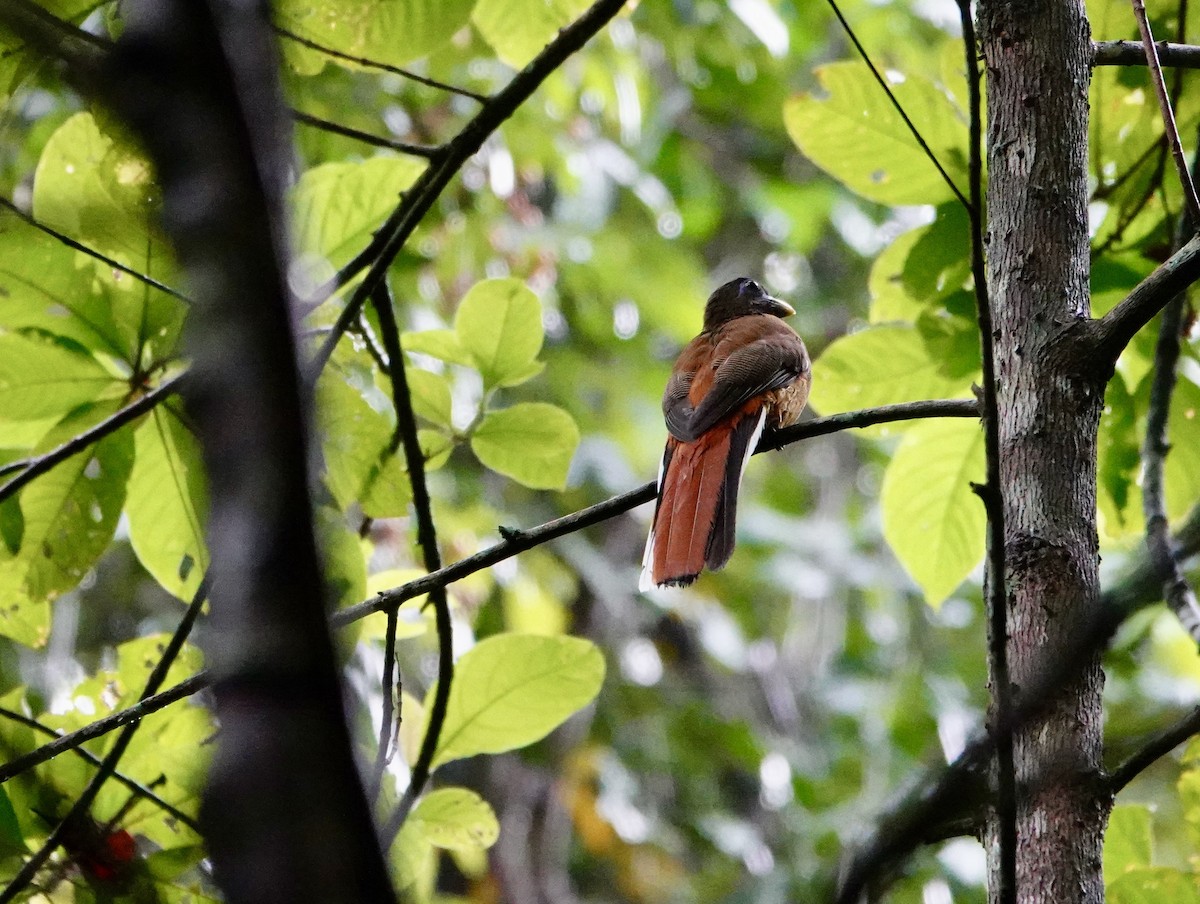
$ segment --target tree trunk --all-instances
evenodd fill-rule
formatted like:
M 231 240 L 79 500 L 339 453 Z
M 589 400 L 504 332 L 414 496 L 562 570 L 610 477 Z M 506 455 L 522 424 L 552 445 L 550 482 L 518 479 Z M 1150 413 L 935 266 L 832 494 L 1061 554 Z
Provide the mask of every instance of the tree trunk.
M 979 35 L 987 72 L 989 181 L 988 278 L 996 328 L 993 337 L 997 368 L 1002 490 L 1006 507 L 1008 660 L 1016 705 L 1048 665 L 1077 647 L 1098 607 L 1098 542 L 1096 530 L 1096 438 L 1103 397 L 1103 375 L 1086 371 L 1054 341 L 1066 327 L 1089 316 L 1089 247 L 1087 221 L 1087 140 L 1091 42 L 1083 0 L 980 0 Z M 1018 727 L 1014 737 L 1017 796 L 1017 889 L 1020 902 L 1103 902 L 1101 846 L 1109 802 L 1099 789 L 1102 675 L 1098 654 L 1088 653 L 1067 681 L 1053 688 L 1050 707 Z M 994 813 L 985 832 L 992 902 L 998 901 L 999 835 Z

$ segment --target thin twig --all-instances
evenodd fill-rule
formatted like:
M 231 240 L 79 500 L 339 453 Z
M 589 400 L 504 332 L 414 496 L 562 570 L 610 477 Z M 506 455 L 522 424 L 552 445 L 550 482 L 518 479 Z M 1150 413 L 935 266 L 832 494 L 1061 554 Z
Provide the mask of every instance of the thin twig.
M 391 609 L 406 601 L 452 583 L 557 538 L 612 518 L 654 498 L 655 484 L 650 482 L 616 497 L 527 530 L 503 529 L 506 539 L 471 556 L 331 615 L 330 622 L 334 627 L 344 627 L 374 613 Z M 755 454 L 777 450 L 798 441 L 852 429 L 859 429 L 879 424 L 934 417 L 977 417 L 977 404 L 972 400 L 930 400 L 871 408 L 810 420 L 763 437 Z M 213 677 L 203 670 L 165 692 L 125 710 L 118 711 L 0 766 L 0 783 L 77 746 L 208 687 Z M 1196 532 L 1196 545 L 1200 548 L 1200 527 Z
M 1175 386 L 1186 293 L 1179 293 L 1164 307 L 1159 326 L 1148 408 L 1145 439 L 1142 450 L 1143 480 L 1143 508 L 1148 556 L 1163 577 L 1163 597 L 1195 642 L 1200 643 L 1200 606 L 1173 553 L 1165 502 L 1164 465 L 1169 449 L 1169 422 L 1171 399 Z M 1185 208 L 1176 231 L 1177 244 L 1194 230 L 1195 219 Z
M 372 294 L 372 302 L 378 317 L 381 336 L 389 362 L 397 424 L 393 445 L 398 439 L 403 447 L 412 490 L 418 541 L 427 573 L 436 573 L 442 566 L 426 479 L 424 457 L 419 442 L 416 419 L 412 407 L 400 337 L 394 314 L 391 295 L 384 280 Z M 384 844 L 389 847 L 428 780 L 446 714 L 454 671 L 451 619 L 445 584 L 430 590 L 429 599 L 434 608 L 439 651 L 437 684 L 425 734 L 405 792 L 384 830 Z
M 272 27 L 277 34 L 303 46 L 334 58 L 343 60 L 366 68 L 370 68 L 395 74 L 419 83 L 483 103 L 488 101 L 487 96 L 426 77 L 406 69 L 366 58 L 354 56 L 324 45 L 295 33 L 274 23 Z
M 969 211 L 971 204 L 951 178 L 917 128 L 895 96 L 889 84 L 876 67 L 842 12 L 835 0 L 827 0 L 841 26 L 868 67 L 875 80 L 880 86 L 923 152 L 935 167 L 943 180 L 951 190 L 959 202 Z
M 150 788 L 119 771 L 113 771 L 112 778 L 127 788 L 136 795 L 156 805 L 171 817 L 199 833 L 199 825 L 195 819 L 158 795 Z M 30 717 L 6 707 L 0 707 L 0 716 L 25 726 L 36 732 L 56 738 L 63 737 L 58 732 Z M 75 747 L 74 752 L 83 760 L 94 766 L 102 766 L 102 759 L 83 747 Z
M 1159 103 L 1164 126 L 1164 130 L 1183 190 L 1185 201 L 1193 223 L 1200 224 L 1200 203 L 1183 150 L 1175 118 L 1146 11 L 1144 0 L 1131 0 L 1134 13 L 1142 38 L 1146 61 Z
M 381 683 L 382 697 L 382 709 L 378 744 L 371 786 L 370 797 L 373 801 L 378 798 L 382 785 L 383 777 L 390 758 L 389 752 L 393 734 L 393 725 L 400 699 L 400 690 L 397 686 L 396 669 L 396 646 L 398 626 L 398 608 L 392 608 L 386 614 L 384 665 Z
M 298 122 L 324 131 L 345 136 L 372 146 L 391 149 L 403 154 L 434 160 L 445 152 L 444 146 L 418 145 L 372 134 L 294 109 L 290 111 L 293 119 Z
M 1143 66 L 1147 63 L 1144 44 L 1137 41 L 1122 40 L 1094 42 L 1093 66 Z M 1161 65 L 1182 68 L 1200 68 L 1200 46 L 1161 41 L 1154 44 Z
M 62 843 L 66 832 L 88 812 L 106 782 L 115 771 L 141 723 L 134 721 L 126 725 L 100 764 L 96 772 L 69 810 L 43 843 L 22 866 L 18 873 L 0 893 L 0 904 L 7 904 L 26 888 L 49 858 Z M 147 680 L 140 697 L 143 702 L 157 693 L 184 645 L 202 610 L 207 594 L 209 581 L 207 574 L 201 581 L 188 608 Z
M 81 434 L 37 457 L 9 463 L 0 470 L 0 474 L 18 471 L 16 475 L 0 486 L 0 502 L 8 498 L 36 477 L 46 472 L 151 410 L 164 400 L 178 391 L 185 376 L 181 374 L 169 380 Z
M 995 741 L 997 786 L 996 811 L 999 851 L 999 884 L 995 898 L 1004 904 L 1014 904 L 1017 899 L 1016 851 L 1017 847 L 1017 808 L 1012 730 L 997 727 L 1012 724 L 1012 689 L 1008 664 L 1007 580 L 1006 557 L 1005 511 L 1000 465 L 999 406 L 997 398 L 993 322 L 984 255 L 984 211 L 982 165 L 982 103 L 980 98 L 978 56 L 970 0 L 958 0 L 965 52 L 970 114 L 969 145 L 971 258 L 983 368 L 982 401 L 986 459 L 986 484 L 974 487 L 986 508 L 988 521 L 987 572 L 988 650 L 993 676 L 993 737 Z
M 305 307 L 318 304 L 346 285 L 369 265 L 366 275 L 350 297 L 327 338 L 308 367 L 309 381 L 314 382 L 350 323 L 358 316 L 367 298 L 379 283 L 415 228 L 453 177 L 471 156 L 478 152 L 488 137 L 525 102 L 543 81 L 615 16 L 626 0 L 598 0 L 579 19 L 560 31 L 554 40 L 500 92 L 486 102 L 478 113 L 448 145 L 445 156 L 425 170 L 384 224 L 377 230 L 368 246 L 311 298 L 306 300 Z
M 8 210 L 30 226 L 53 238 L 66 246 L 83 253 L 149 286 L 190 304 L 190 299 L 179 291 L 146 274 L 140 272 L 95 249 L 88 246 L 64 234 L 31 216 L 6 197 L 0 196 L 0 206 Z

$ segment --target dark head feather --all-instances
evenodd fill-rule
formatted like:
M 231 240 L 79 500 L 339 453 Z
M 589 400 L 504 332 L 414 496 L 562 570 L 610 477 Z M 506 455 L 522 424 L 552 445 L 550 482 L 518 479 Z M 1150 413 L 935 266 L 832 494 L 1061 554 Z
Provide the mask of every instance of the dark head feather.
M 758 283 L 750 279 L 742 277 L 731 280 L 714 291 L 708 300 L 705 308 L 704 327 L 706 331 L 714 329 L 724 323 L 736 318 L 756 314 L 772 315 L 781 318 L 793 315 L 795 311 L 790 305 L 767 294 Z

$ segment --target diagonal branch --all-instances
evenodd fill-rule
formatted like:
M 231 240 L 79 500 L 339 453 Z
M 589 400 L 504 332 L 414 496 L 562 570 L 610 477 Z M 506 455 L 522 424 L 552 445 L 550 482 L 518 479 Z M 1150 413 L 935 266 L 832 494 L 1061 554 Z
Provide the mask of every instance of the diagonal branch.
M 309 366 L 310 382 L 319 373 L 349 325 L 359 314 L 366 300 L 379 283 L 415 228 L 454 176 L 470 157 L 479 151 L 488 137 L 525 102 L 546 78 L 611 20 L 624 5 L 625 0 L 598 0 L 579 19 L 559 32 L 556 38 L 502 90 L 487 101 L 479 112 L 448 145 L 445 156 L 425 170 L 365 249 L 337 274 L 334 279 L 306 302 L 306 307 L 321 303 L 366 269 L 367 273 L 348 301 L 326 340 Z
M 294 109 L 290 113 L 296 122 L 327 132 L 344 136 L 375 147 L 391 149 L 403 154 L 431 160 L 435 160 L 445 152 L 444 147 L 414 144 L 372 134 Z
M 1200 707 L 1196 707 L 1171 726 L 1153 737 L 1112 771 L 1107 778 L 1106 784 L 1111 794 L 1115 796 L 1134 779 L 1160 758 L 1166 755 L 1182 743 L 1200 732 Z
M 185 375 L 180 375 L 166 381 L 158 387 L 89 429 L 59 446 L 37 457 L 10 462 L 0 467 L 0 475 L 18 472 L 0 487 L 0 502 L 10 497 L 29 482 L 80 452 L 151 410 L 166 399 L 179 391 Z

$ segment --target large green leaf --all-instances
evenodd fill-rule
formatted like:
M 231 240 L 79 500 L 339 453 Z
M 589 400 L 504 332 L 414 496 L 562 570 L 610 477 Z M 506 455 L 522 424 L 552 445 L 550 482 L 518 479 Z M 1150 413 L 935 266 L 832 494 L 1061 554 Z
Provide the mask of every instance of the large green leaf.
M 59 127 L 44 147 L 35 175 L 32 209 L 35 217 L 91 247 L 106 252 L 135 269 L 169 277 L 173 269 L 167 244 L 151 231 L 150 224 L 155 221 L 161 197 L 149 162 L 128 144 L 103 131 L 91 113 L 83 112 L 71 117 Z M 100 264 L 97 273 L 106 269 Z
M 475 0 L 280 0 L 275 5 L 275 14 L 284 26 L 311 40 L 350 55 L 390 64 L 401 64 L 425 55 L 447 41 L 468 22 Z M 320 71 L 309 59 L 312 53 L 302 54 L 304 72 Z M 346 66 L 344 61 L 323 57 Z
M 475 284 L 461 301 L 455 319 L 455 329 L 460 345 L 468 351 L 484 379 L 486 388 L 518 384 L 541 370 L 535 363 L 542 346 L 544 332 L 541 317 L 541 307 L 535 294 L 517 279 L 489 279 Z
M 22 568 L 25 593 L 34 601 L 49 600 L 76 585 L 110 543 L 125 499 L 126 485 L 133 461 L 133 441 L 129 429 L 121 429 L 34 480 L 21 491 L 20 502 L 24 528 L 17 561 Z M 44 438 L 40 451 L 58 446 L 113 412 L 115 404 L 87 405 L 67 416 Z
M 1150 867 L 1152 852 L 1151 814 L 1149 809 L 1142 805 L 1120 805 L 1113 808 L 1105 835 L 1103 854 L 1103 870 L 1106 884 L 1110 884 L 1122 874 L 1132 869 Z
M 0 335 L 0 418 L 7 420 L 37 420 L 52 416 L 62 416 L 83 404 L 120 390 L 122 386 L 97 360 L 50 341 L 14 334 Z
M 945 360 L 934 354 L 918 329 L 912 326 L 878 325 L 841 337 L 829 345 L 814 364 L 814 378 L 810 402 L 819 412 L 830 413 L 924 399 L 963 397 L 969 396 L 973 375 L 963 377 L 963 361 Z
M 979 424 L 973 420 L 943 419 L 924 422 L 908 431 L 885 471 L 881 497 L 885 538 L 905 568 L 924 592 L 929 605 L 938 606 L 966 577 L 983 556 L 986 531 L 985 509 L 969 485 L 984 476 L 984 440 Z
M 571 416 L 564 410 L 548 403 L 520 403 L 506 409 L 488 412 L 471 437 L 471 448 L 484 465 L 527 486 L 542 489 L 561 489 L 565 484 L 570 463 L 580 439 L 579 430 Z
M 590 0 L 478 0 L 471 18 L 475 26 L 504 62 L 515 68 L 522 68 L 529 62 L 556 36 L 558 31 L 567 25 L 588 8 Z
M 815 71 L 826 97 L 806 93 L 792 98 L 784 106 L 784 121 L 789 134 L 798 147 L 821 168 L 865 198 L 885 204 L 937 204 L 955 197 L 866 67 L 857 62 L 837 62 L 820 67 Z M 913 74 L 903 82 L 889 86 L 953 181 L 965 193 L 967 185 L 967 128 L 961 112 L 937 85 Z
M 598 693 L 606 671 L 603 656 L 590 641 L 569 636 L 551 637 L 505 633 L 479 642 L 458 661 L 446 716 L 433 765 L 484 753 L 497 753 L 522 747 L 537 741 L 591 701 Z M 428 714 L 436 688 L 430 688 L 425 707 Z
M 337 162 L 314 167 L 303 174 L 292 193 L 293 223 L 296 244 L 301 254 L 323 259 L 336 268 L 344 265 L 369 242 L 371 236 L 398 203 L 400 193 L 411 186 L 424 167 L 422 162 L 403 157 L 377 156 L 361 162 Z
M 475 792 L 464 788 L 443 788 L 432 791 L 419 801 L 409 818 L 419 824 L 426 839 L 435 846 L 451 850 L 482 850 L 493 846 L 499 834 L 499 824 L 490 805 Z
M 168 406 L 158 406 L 135 432 L 136 458 L 129 482 L 126 506 L 131 544 L 142 565 L 168 592 L 185 601 L 191 599 L 210 563 L 204 535 L 207 507 L 207 488 L 198 441 L 177 414 Z

